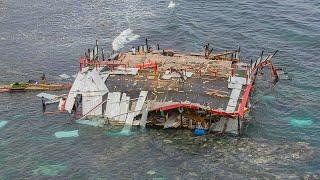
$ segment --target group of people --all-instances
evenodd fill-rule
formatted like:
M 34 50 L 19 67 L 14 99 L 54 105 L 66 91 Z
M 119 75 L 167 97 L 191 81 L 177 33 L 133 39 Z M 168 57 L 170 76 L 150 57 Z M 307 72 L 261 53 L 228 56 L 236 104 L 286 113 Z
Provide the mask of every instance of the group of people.
M 135 47 L 133 45 L 131 49 L 132 55 L 136 55 L 137 53 L 137 51 Z M 148 51 L 146 52 L 145 48 L 144 50 L 144 53 L 151 52 L 153 51 L 153 48 L 152 47 L 148 47 Z M 139 52 L 139 51 L 138 50 L 138 52 Z

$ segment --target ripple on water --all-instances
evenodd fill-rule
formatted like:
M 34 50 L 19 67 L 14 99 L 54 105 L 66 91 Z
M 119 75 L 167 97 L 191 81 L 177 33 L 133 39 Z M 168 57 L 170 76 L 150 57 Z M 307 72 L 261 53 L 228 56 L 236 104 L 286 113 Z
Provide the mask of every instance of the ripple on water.
M 52 176 L 50 177 L 56 176 L 65 172 L 69 169 L 68 168 L 66 165 L 59 164 L 55 164 L 53 165 L 47 164 L 49 165 L 42 165 L 38 166 L 38 168 L 34 170 L 33 169 L 33 174 L 39 176 L 37 175 L 48 176 Z
M 313 124 L 313 120 L 308 118 L 300 119 L 292 118 L 290 121 L 290 125 L 293 127 L 298 128 L 310 126 Z

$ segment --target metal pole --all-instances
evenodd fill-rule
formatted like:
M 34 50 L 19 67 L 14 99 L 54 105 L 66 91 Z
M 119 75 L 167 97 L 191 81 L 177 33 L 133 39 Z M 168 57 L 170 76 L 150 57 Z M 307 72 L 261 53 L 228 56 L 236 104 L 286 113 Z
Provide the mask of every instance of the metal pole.
M 146 41 L 147 53 L 148 51 L 148 39 L 146 37 Z
M 241 130 L 240 123 L 240 119 L 238 115 L 237 119 L 238 121 L 238 136 L 241 136 Z

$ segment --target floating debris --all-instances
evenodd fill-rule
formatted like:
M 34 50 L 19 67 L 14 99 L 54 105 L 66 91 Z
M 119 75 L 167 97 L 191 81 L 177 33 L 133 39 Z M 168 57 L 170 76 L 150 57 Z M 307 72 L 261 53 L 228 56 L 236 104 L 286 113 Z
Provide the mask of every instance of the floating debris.
M 290 119 L 290 124 L 294 127 L 304 127 L 309 126 L 313 124 L 313 121 L 310 119 L 292 119 L 291 121 Z
M 156 171 L 152 170 L 147 171 L 147 174 L 150 175 L 155 175 L 156 173 Z
M 3 120 L 1 121 L 0 122 L 0 128 L 4 127 L 8 122 L 9 121 L 5 121 Z
M 72 76 L 70 76 L 66 74 L 62 74 L 58 76 L 62 79 L 68 79 Z
M 55 133 L 55 137 L 58 138 L 64 138 L 73 137 L 77 137 L 79 136 L 78 131 L 79 130 L 75 130 L 73 131 L 60 131 Z
M 173 1 L 169 1 L 171 2 L 169 3 L 168 8 L 174 8 L 176 5 L 177 4 Z
M 106 60 L 103 49 L 99 50 L 99 44 L 97 40 L 93 49 L 88 49 L 84 56 L 80 57 L 80 68 L 65 103 L 64 109 L 71 113 L 75 113 L 80 105 L 82 116 L 79 120 L 89 117 L 105 117 L 105 124 L 126 125 L 120 132 L 106 132 L 111 136 L 131 136 L 130 126 L 139 126 L 144 127 L 159 126 L 166 128 L 187 128 L 193 130 L 198 126 L 203 127 L 195 130 L 195 135 L 200 136 L 212 132 L 241 134 L 245 116 L 249 109 L 249 100 L 257 75 L 264 69 L 269 69 L 272 76 L 277 82 L 279 78 L 276 69 L 273 64 L 272 59 L 278 51 L 272 54 L 260 56 L 255 62 L 248 63 L 240 62 L 240 49 L 213 54 L 209 44 L 205 45 L 204 53 L 190 53 L 184 54 L 171 50 L 158 48 L 155 51 L 146 38 L 146 44 L 133 47 L 131 52 L 115 52 Z M 116 38 L 113 44 L 113 50 L 119 50 L 126 43 L 137 38 L 130 29 L 126 29 Z M 99 126 L 96 122 L 86 121 L 76 121 L 84 124 Z M 98 57 L 100 52 L 102 58 Z M 172 0 L 171 4 L 176 3 Z
M 80 120 L 82 119 L 75 121 L 79 124 L 92 126 L 99 127 L 103 127 L 104 125 L 104 121 L 98 120 Z

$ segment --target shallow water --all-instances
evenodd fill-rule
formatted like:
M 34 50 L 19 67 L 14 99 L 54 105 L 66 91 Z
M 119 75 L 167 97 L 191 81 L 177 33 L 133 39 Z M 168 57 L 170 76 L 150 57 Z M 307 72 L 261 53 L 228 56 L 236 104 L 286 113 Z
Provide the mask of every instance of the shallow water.
M 36 97 L 36 93 L 10 94 L 0 94 L 0 120 L 9 122 L 0 129 L 0 175 L 1 179 L 42 178 L 50 178 L 111 179 L 122 179 L 126 178 L 143 179 L 157 178 L 172 179 L 180 178 L 189 179 L 210 179 L 214 177 L 244 179 L 251 177 L 289 178 L 312 177 L 319 179 L 320 113 L 319 97 L 320 93 L 319 59 L 320 37 L 320 4 L 317 0 L 301 1 L 296 0 L 272 1 L 235 1 L 175 1 L 174 8 L 168 8 L 170 1 L 113 0 L 73 1 L 32 1 L 1 0 L 0 5 L 0 47 L 2 55 L 0 57 L 0 84 L 21 80 L 38 79 L 44 71 L 50 81 L 60 81 L 58 75 L 65 73 L 69 75 L 75 74 L 78 69 L 78 57 L 99 38 L 105 49 L 111 49 L 113 40 L 124 31 L 130 29 L 133 36 L 140 38 L 125 45 L 124 49 L 129 50 L 131 46 L 144 43 L 144 37 L 148 37 L 151 44 L 159 43 L 161 47 L 173 48 L 184 52 L 201 50 L 204 43 L 209 42 L 214 45 L 214 51 L 242 48 L 241 56 L 245 59 L 257 59 L 261 50 L 270 51 L 280 50 L 274 60 L 275 65 L 286 69 L 293 80 L 282 80 L 273 90 L 269 81 L 259 81 L 251 101 L 252 109 L 249 116 L 250 121 L 242 138 L 205 136 L 196 138 L 190 131 L 185 130 L 175 131 L 150 129 L 145 131 L 135 130 L 131 136 L 120 136 L 121 129 L 109 127 L 102 128 L 68 123 L 68 115 L 62 114 L 42 116 L 40 100 Z M 59 131 L 70 131 L 79 129 L 79 137 L 58 139 L 53 135 Z M 115 132 L 110 137 L 106 132 Z

